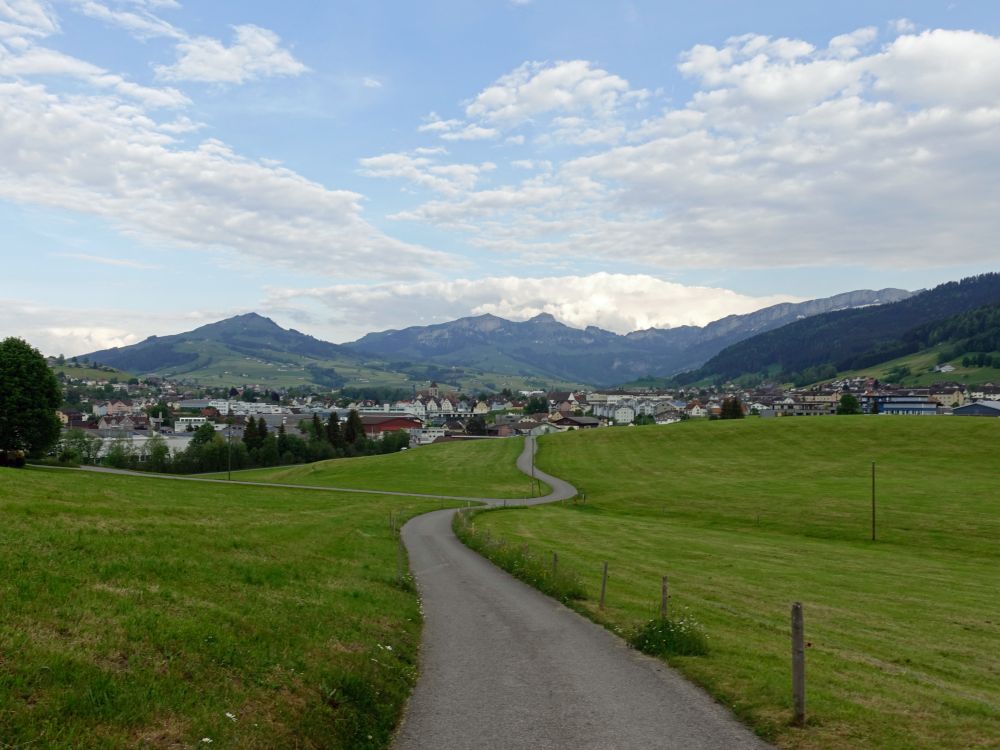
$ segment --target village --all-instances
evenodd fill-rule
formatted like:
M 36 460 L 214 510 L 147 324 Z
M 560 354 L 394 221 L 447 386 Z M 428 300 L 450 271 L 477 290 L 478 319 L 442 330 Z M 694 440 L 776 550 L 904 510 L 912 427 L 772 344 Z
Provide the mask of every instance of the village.
M 251 387 L 230 389 L 225 395 L 155 378 L 125 383 L 96 379 L 69 381 L 79 395 L 78 403 L 58 410 L 65 431 L 79 430 L 102 441 L 104 454 L 114 442 L 128 441 L 140 454 L 144 443 L 157 435 L 173 451 L 185 450 L 197 429 L 208 424 L 226 440 L 241 440 L 249 419 L 273 431 L 304 434 L 316 418 L 325 423 L 334 413 L 340 421 L 357 412 L 366 437 L 376 441 L 391 433 L 407 432 L 410 448 L 437 442 L 530 435 L 538 436 L 554 432 L 648 424 L 669 424 L 686 420 L 731 418 L 734 413 L 723 414 L 727 401 L 738 405 L 738 415 L 764 418 L 826 416 L 838 414 L 921 416 L 1000 416 L 1000 384 L 969 385 L 946 381 L 923 388 L 895 386 L 869 378 L 838 379 L 817 387 L 792 389 L 777 386 L 740 389 L 731 384 L 724 388 L 632 389 L 601 389 L 566 391 L 519 391 L 469 397 L 433 382 L 406 398 L 349 400 L 333 394 L 288 394 Z

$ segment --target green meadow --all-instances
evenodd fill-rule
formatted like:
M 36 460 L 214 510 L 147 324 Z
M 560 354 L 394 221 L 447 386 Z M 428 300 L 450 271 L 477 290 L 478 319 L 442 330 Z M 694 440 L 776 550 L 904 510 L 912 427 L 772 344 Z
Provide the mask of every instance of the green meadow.
M 394 454 L 330 460 L 295 466 L 246 470 L 232 473 L 233 480 L 364 489 L 474 497 L 507 498 L 527 497 L 531 495 L 531 481 L 515 467 L 524 444 L 522 438 L 503 438 L 432 444 Z M 224 479 L 226 473 L 205 476 Z
M 596 620 L 623 634 L 658 613 L 662 575 L 669 576 L 671 614 L 685 613 L 702 624 L 711 644 L 709 656 L 670 658 L 671 663 L 726 704 L 765 737 L 786 748 L 967 748 L 1000 746 L 1000 420 L 966 418 L 832 417 L 680 423 L 664 427 L 620 428 L 553 435 L 540 440 L 539 467 L 576 483 L 587 501 L 479 514 L 475 525 L 518 546 L 526 544 L 540 555 L 558 551 L 560 569 L 580 573 L 589 598 L 574 605 Z M 795 601 L 803 602 L 807 642 L 807 725 L 791 726 L 789 607 Z M 876 462 L 877 542 L 871 542 L 871 462 Z M 609 561 L 606 610 L 597 609 L 602 562 Z
M 0 748 L 42 748 L 381 748 L 387 745 L 415 678 L 421 616 L 411 583 L 397 580 L 397 534 L 388 526 L 390 512 L 401 519 L 439 507 L 440 501 L 184 482 L 39 469 L 0 469 Z

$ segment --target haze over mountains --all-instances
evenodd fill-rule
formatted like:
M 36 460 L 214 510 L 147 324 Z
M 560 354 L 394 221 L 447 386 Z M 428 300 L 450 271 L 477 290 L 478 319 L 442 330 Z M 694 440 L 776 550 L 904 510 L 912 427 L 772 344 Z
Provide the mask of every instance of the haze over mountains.
M 98 351 L 83 356 L 137 374 L 154 374 L 207 383 L 230 382 L 243 376 L 250 382 L 272 381 L 284 384 L 313 384 L 330 387 L 359 382 L 402 385 L 431 377 L 461 386 L 471 374 L 516 376 L 541 385 L 560 383 L 607 386 L 642 377 L 668 375 L 696 367 L 731 344 L 800 319 L 830 311 L 878 305 L 905 299 L 912 294 L 902 289 L 859 290 L 809 302 L 780 304 L 745 315 L 732 315 L 702 327 L 686 326 L 669 329 L 649 329 L 620 335 L 592 326 L 581 330 L 564 325 L 547 313 L 519 323 L 490 315 L 463 318 L 446 323 L 369 334 L 356 341 L 338 346 L 293 330 L 287 330 L 253 312 L 171 336 L 151 337 L 135 345 Z

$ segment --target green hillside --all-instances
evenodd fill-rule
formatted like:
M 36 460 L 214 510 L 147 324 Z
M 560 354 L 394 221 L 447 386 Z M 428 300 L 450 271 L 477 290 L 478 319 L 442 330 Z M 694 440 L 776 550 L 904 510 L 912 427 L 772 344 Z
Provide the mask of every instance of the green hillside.
M 545 554 L 558 550 L 561 568 L 580 572 L 591 597 L 580 605 L 594 618 L 624 632 L 657 611 L 661 576 L 670 575 L 673 611 L 685 611 L 704 624 L 712 648 L 708 657 L 676 657 L 672 663 L 711 691 L 768 738 L 787 748 L 959 748 L 1000 746 L 1000 600 L 995 589 L 1000 562 L 1000 498 L 996 493 L 1000 420 L 966 418 L 832 417 L 820 419 L 738 420 L 570 433 L 542 438 L 538 463 L 542 469 L 573 480 L 586 495 L 586 502 L 478 515 L 476 526 Z M 792 728 L 789 677 L 789 604 L 803 601 L 808 642 L 808 727 Z M 878 542 L 870 542 L 870 461 L 878 462 Z M 596 610 L 601 564 L 607 560 L 610 571 L 606 612 Z
M 56 375 L 62 375 L 69 379 L 90 380 L 116 380 L 120 382 L 127 382 L 130 378 L 134 377 L 131 373 L 111 367 L 93 367 L 80 364 L 74 365 L 68 362 L 61 365 L 50 360 L 48 365 Z
M 433 444 L 398 453 L 347 459 L 338 459 L 282 468 L 254 469 L 232 473 L 233 480 L 338 487 L 460 496 L 504 498 L 530 497 L 530 480 L 516 468 L 516 461 L 524 446 L 523 438 L 504 438 Z M 225 473 L 207 476 L 226 477 Z
M 913 387 L 927 386 L 945 381 L 951 381 L 971 385 L 990 383 L 1000 384 L 1000 368 L 990 367 L 963 366 L 961 356 L 953 359 L 942 359 L 942 355 L 949 355 L 951 346 L 943 344 L 867 367 L 838 373 L 838 377 L 872 377 L 884 382 L 890 382 Z M 936 365 L 945 363 L 950 364 L 956 369 L 948 374 L 935 371 Z
M 439 507 L 442 501 L 218 485 L 59 471 L 0 469 L 0 746 L 78 750 L 142 747 L 175 748 L 211 747 L 248 748 L 386 747 L 415 677 L 420 628 L 419 604 L 412 588 L 396 584 L 398 538 L 386 523 L 391 511 L 403 518 Z
M 950 318 L 963 319 L 962 314 L 983 307 L 1000 303 L 1000 273 L 990 273 L 944 284 L 906 299 L 889 304 L 826 313 L 807 318 L 747 339 L 723 350 L 706 362 L 702 368 L 679 377 L 682 382 L 695 382 L 705 378 L 734 379 L 746 374 L 763 374 L 774 378 L 803 383 L 832 376 L 835 372 L 865 367 L 919 350 L 922 335 L 926 346 L 935 343 L 935 332 Z M 953 331 L 958 332 L 962 325 L 955 325 Z

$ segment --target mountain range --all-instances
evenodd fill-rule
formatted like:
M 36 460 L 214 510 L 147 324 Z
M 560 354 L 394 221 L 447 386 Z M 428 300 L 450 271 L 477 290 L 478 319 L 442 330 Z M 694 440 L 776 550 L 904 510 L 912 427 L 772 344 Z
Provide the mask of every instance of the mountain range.
M 312 385 L 323 387 L 366 386 L 408 387 L 431 378 L 468 390 L 498 386 L 612 385 L 647 376 L 663 376 L 698 367 L 730 345 L 799 320 L 838 310 L 863 308 L 905 300 L 913 294 L 902 289 L 858 290 L 808 302 L 779 304 L 749 314 L 728 316 L 702 327 L 653 328 L 622 335 L 595 327 L 579 329 L 565 325 L 546 313 L 519 323 L 490 315 L 463 318 L 445 323 L 369 334 L 356 341 L 338 345 L 281 326 L 255 313 L 240 315 L 179 334 L 149 338 L 135 345 L 98 351 L 82 356 L 135 374 L 151 374 L 214 385 L 260 384 L 273 386 Z

